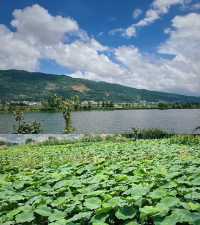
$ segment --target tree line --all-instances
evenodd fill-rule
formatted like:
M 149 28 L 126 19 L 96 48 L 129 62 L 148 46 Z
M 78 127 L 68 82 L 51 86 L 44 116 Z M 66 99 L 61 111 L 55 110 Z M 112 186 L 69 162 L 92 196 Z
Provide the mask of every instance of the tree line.
M 72 125 L 72 112 L 75 111 L 85 110 L 100 109 L 117 109 L 115 104 L 111 101 L 105 101 L 97 102 L 94 107 L 91 101 L 88 101 L 84 106 L 80 100 L 79 96 L 75 96 L 71 98 L 67 99 L 64 98 L 60 96 L 54 95 L 53 95 L 48 98 L 48 100 L 42 103 L 43 105 L 43 110 L 46 111 L 57 111 L 62 112 L 63 117 L 65 122 L 65 126 L 64 133 L 70 133 L 74 131 L 75 130 L 73 126 Z M 19 134 L 37 134 L 41 132 L 41 125 L 40 123 L 36 121 L 30 122 L 25 121 L 24 116 L 24 112 L 21 107 L 15 107 L 13 111 L 13 112 L 17 125 L 14 126 L 15 132 Z M 174 104 L 166 103 L 161 103 L 163 102 L 156 104 L 155 107 L 150 106 L 150 107 L 143 105 L 144 108 L 149 108 L 147 109 L 153 108 L 162 110 L 174 108 L 174 109 L 193 108 L 193 107 L 200 108 L 200 104 L 190 103 L 172 103 Z M 130 103 L 126 103 L 122 104 L 118 104 L 119 107 L 120 105 L 120 109 L 136 109 L 136 106 Z M 138 105 L 138 109 L 144 109 L 139 105 Z M 200 129 L 200 127 L 197 127 L 197 129 Z

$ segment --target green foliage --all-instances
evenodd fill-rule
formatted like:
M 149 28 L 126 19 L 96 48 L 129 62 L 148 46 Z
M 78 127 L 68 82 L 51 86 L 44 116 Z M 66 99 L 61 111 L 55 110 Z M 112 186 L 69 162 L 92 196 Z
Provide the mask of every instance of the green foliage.
M 41 130 L 40 128 L 41 126 L 39 122 L 35 121 L 34 121 L 30 123 L 24 122 L 22 122 L 20 126 L 17 128 L 16 132 L 19 134 L 39 134 Z
M 174 137 L 170 139 L 170 143 L 173 144 L 191 145 L 195 145 L 198 144 L 196 145 L 200 144 L 200 136 L 198 135 L 178 135 L 174 136 Z
M 0 141 L 0 146 L 2 146 L 6 145 L 6 142 L 1 140 Z
M 58 96 L 55 94 L 50 96 L 49 96 L 47 101 L 48 107 L 52 110 L 56 110 L 56 111 L 62 107 L 63 98 Z
M 169 134 L 168 132 L 155 128 L 145 129 L 133 128 L 132 134 L 131 132 L 129 135 L 127 134 L 130 138 L 139 139 L 160 139 L 170 137 L 174 134 Z
M 23 112 L 21 111 L 16 111 L 14 112 L 15 120 L 17 123 L 18 121 L 18 125 L 16 128 L 14 125 L 14 127 L 16 131 L 16 133 L 21 134 L 36 134 L 40 133 L 41 129 L 41 124 L 39 122 L 35 121 L 34 121 L 30 123 L 25 122 L 24 119 Z
M 129 225 L 200 225 L 200 144 L 183 145 L 171 144 L 169 139 L 158 140 L 115 142 L 110 141 L 96 142 L 83 142 L 53 146 L 29 145 L 13 147 L 0 151 L 0 224 L 6 225 L 11 224 L 38 225 L 42 224 L 59 225 L 106 225 L 110 224 Z
M 47 107 L 46 109 L 50 110 L 61 111 L 63 115 L 63 117 L 65 121 L 65 126 L 64 133 L 70 133 L 74 131 L 75 130 L 72 125 L 72 111 L 77 110 L 80 108 L 80 101 L 79 96 L 74 96 L 70 99 L 65 99 L 61 96 L 57 96 L 55 93 L 54 95 L 49 97 L 48 100 Z
M 122 141 L 126 141 L 129 140 L 125 137 L 123 136 L 125 135 L 118 134 L 115 134 L 111 135 L 84 135 L 81 139 L 80 141 L 83 142 L 94 142 L 94 141 L 96 142 L 101 141 L 99 142 L 104 141 L 111 141 L 115 142 L 114 141 L 118 142 L 120 141 L 124 142 Z

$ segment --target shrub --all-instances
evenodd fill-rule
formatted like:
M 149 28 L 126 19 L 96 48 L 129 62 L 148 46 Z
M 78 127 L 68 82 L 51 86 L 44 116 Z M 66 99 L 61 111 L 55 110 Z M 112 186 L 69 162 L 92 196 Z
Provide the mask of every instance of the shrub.
M 17 128 L 15 125 L 14 128 L 15 129 L 17 134 L 37 134 L 41 132 L 41 124 L 39 122 L 35 121 L 31 122 L 33 123 L 28 123 L 24 121 L 24 113 L 22 111 L 18 110 L 19 111 L 15 111 L 13 112 L 15 119 L 15 121 L 18 123 Z
M 69 144 L 74 142 L 76 141 L 70 140 L 66 140 L 62 139 L 64 140 L 59 140 L 55 137 L 52 136 L 51 138 L 51 136 L 47 138 L 49 139 L 37 144 L 38 145 L 44 146 L 47 145 L 47 146 L 52 145 L 64 145 Z
M 156 128 L 144 129 L 133 128 L 132 133 L 128 134 L 129 139 L 130 138 L 139 139 L 158 139 L 167 138 L 173 135 L 167 132 Z
M 2 146 L 6 145 L 6 142 L 1 140 L 0 141 L 0 146 Z
M 39 134 L 41 131 L 41 126 L 39 122 L 35 121 L 31 123 L 23 122 L 20 125 L 17 129 L 16 132 L 19 134 Z

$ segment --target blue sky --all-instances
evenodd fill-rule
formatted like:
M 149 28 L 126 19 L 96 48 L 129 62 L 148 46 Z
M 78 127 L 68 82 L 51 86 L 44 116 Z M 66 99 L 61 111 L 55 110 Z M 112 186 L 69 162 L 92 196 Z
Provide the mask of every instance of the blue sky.
M 22 69 L 30 71 L 40 71 L 49 73 L 62 74 L 94 80 L 101 80 L 114 83 L 118 83 L 138 88 L 180 93 L 200 96 L 200 53 L 196 50 L 200 44 L 200 0 L 194 0 L 116 0 L 60 0 L 56 1 L 44 0 L 0 0 L 0 41 L 2 45 L 0 52 L 0 69 Z

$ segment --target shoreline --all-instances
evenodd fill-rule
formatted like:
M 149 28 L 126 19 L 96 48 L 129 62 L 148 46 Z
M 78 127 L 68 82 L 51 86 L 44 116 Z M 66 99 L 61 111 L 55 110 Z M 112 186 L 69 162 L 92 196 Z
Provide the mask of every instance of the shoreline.
M 0 143 L 2 143 L 8 145 L 22 145 L 31 143 L 36 144 L 38 144 L 46 142 L 73 142 L 80 141 L 85 139 L 89 139 L 93 140 L 97 139 L 102 140 L 109 138 L 115 138 L 117 137 L 122 138 L 126 138 L 130 140 L 134 140 L 135 139 L 125 136 L 131 133 L 111 134 L 107 133 L 95 134 L 72 134 L 22 134 L 18 134 L 6 133 L 8 134 L 3 133 L 5 134 L 0 134 Z M 200 136 L 200 134 L 196 133 L 197 134 L 169 134 L 169 135 L 173 136 L 184 137 L 193 137 Z M 170 138 L 170 136 L 169 137 L 159 138 L 160 139 Z M 151 139 L 145 139 L 145 138 L 142 140 L 153 140 Z
M 143 108 L 139 108 L 140 107 L 136 108 L 110 108 L 100 109 L 96 108 L 88 110 L 89 109 L 75 110 L 71 112 L 82 112 L 99 111 L 115 111 L 121 110 L 125 111 L 134 110 L 158 110 L 162 111 L 175 109 L 173 110 L 181 110 L 192 109 L 200 110 L 200 107 L 196 107 L 188 108 L 187 107 L 183 108 L 167 108 L 161 109 L 157 107 L 147 108 L 149 107 Z M 19 108 L 11 111 L 4 110 L 0 110 L 0 113 L 12 113 L 16 110 L 21 110 L 25 113 L 36 112 L 36 113 L 38 112 L 43 113 L 41 112 L 48 113 L 62 113 L 62 111 L 54 110 L 28 110 L 23 108 Z

